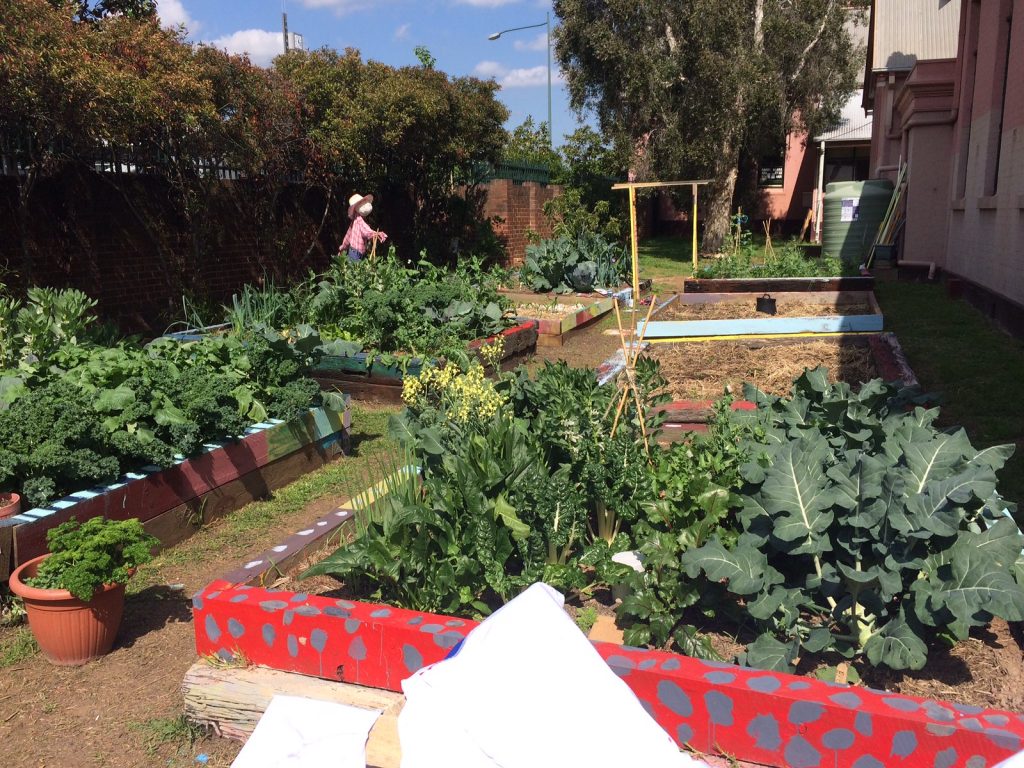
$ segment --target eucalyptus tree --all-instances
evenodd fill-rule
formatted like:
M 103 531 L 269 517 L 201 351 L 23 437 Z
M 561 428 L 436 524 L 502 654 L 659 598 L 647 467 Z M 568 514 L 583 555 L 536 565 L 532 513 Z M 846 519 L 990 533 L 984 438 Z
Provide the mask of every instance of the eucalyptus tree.
M 840 109 L 855 88 L 859 52 L 846 27 L 860 4 L 831 0 L 600 0 L 554 0 L 555 11 L 560 20 L 554 47 L 567 81 L 572 107 L 595 112 L 605 135 L 632 150 L 631 168 L 638 179 L 703 176 L 712 179 L 703 246 L 706 251 L 718 251 L 726 236 L 742 150 L 770 141 L 781 143 L 790 132 L 813 132 L 836 123 Z

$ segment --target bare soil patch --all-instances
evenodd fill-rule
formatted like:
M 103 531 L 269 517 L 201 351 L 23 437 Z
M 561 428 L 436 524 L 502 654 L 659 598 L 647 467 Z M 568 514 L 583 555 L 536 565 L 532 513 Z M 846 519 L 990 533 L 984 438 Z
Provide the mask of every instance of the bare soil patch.
M 831 379 L 844 381 L 856 385 L 877 377 L 877 372 L 870 349 L 866 344 L 849 341 L 814 341 L 784 344 L 743 340 L 732 341 L 694 342 L 651 345 L 645 354 L 659 361 L 662 373 L 669 382 L 669 390 L 673 399 L 717 399 L 727 390 L 738 395 L 742 393 L 742 383 L 748 382 L 771 394 L 782 395 L 789 393 L 793 381 L 807 369 L 823 365 L 828 368 Z

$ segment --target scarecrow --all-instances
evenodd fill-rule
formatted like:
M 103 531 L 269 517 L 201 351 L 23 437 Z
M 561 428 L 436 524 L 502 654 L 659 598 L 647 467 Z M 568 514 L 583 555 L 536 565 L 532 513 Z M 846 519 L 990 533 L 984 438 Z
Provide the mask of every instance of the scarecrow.
M 339 248 L 339 253 L 347 253 L 348 258 L 353 261 L 359 261 L 365 257 L 367 241 L 372 242 L 374 251 L 377 242 L 384 242 L 388 236 L 382 231 L 372 229 L 364 219 L 372 212 L 373 195 L 363 196 L 356 193 L 349 198 L 348 218 L 352 221 Z

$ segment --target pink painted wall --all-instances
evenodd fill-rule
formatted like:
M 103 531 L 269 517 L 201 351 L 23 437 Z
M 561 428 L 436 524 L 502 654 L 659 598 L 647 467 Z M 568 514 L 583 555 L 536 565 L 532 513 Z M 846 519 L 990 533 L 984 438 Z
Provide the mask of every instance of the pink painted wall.
M 784 187 L 762 187 L 762 206 L 761 215 L 776 220 L 792 220 L 802 222 L 808 209 L 813 203 L 813 195 L 815 187 L 818 152 L 816 148 L 806 145 L 807 135 L 794 133 L 788 136 L 783 179 Z
M 1018 303 L 1024 305 L 1024 89 L 1021 78 L 1024 71 L 1024 0 L 967 0 L 963 8 L 958 59 L 958 109 L 952 161 L 952 189 L 948 235 L 947 269 Z M 1005 72 L 1008 78 L 1004 94 L 1001 82 Z M 972 72 L 971 63 L 976 51 L 976 72 Z

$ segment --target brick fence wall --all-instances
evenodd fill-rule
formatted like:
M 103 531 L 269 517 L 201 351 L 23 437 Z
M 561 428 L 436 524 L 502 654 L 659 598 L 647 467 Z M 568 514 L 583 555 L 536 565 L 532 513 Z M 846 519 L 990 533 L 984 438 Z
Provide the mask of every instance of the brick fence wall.
M 234 194 L 215 194 L 208 209 L 199 250 L 166 184 L 157 178 L 138 176 L 104 179 L 95 175 L 70 172 L 39 182 L 30 201 L 26 257 L 16 215 L 17 188 L 12 178 L 0 178 L 0 281 L 15 289 L 28 285 L 78 288 L 99 301 L 99 315 L 115 320 L 126 332 L 159 333 L 172 321 L 183 319 L 182 295 L 215 305 L 226 302 L 243 284 L 271 280 L 278 284 L 289 284 L 327 266 L 348 221 L 329 219 L 322 233 L 317 234 L 324 203 L 323 196 L 287 189 L 261 222 L 244 200 L 246 190 L 233 188 Z
M 0 282 L 14 289 L 29 285 L 78 288 L 99 301 L 99 315 L 116 321 L 125 332 L 160 333 L 173 321 L 183 320 L 182 295 L 215 305 L 226 303 L 245 284 L 269 281 L 286 286 L 327 267 L 348 224 L 343 202 L 336 201 L 322 231 L 318 233 L 325 200 L 322 194 L 291 187 L 280 194 L 271 210 L 257 216 L 251 203 L 262 199 L 260 188 L 244 188 L 245 182 L 227 182 L 222 190 L 214 193 L 206 211 L 198 249 L 192 237 L 193 228 L 182 217 L 172 189 L 161 179 L 143 176 L 106 177 L 72 170 L 40 181 L 32 193 L 24 253 L 17 215 L 17 187 L 14 179 L 0 176 Z M 489 184 L 484 216 L 498 218 L 493 228 L 507 247 L 506 264 L 522 263 L 529 231 L 551 235 L 541 206 L 562 192 L 559 186 L 496 180 Z M 393 236 L 391 242 L 404 243 L 402 225 L 388 217 L 375 222 Z M 219 312 L 211 310 L 209 322 L 220 322 Z M 385 218 L 398 203 L 382 206 Z
M 558 185 L 546 185 L 535 182 L 516 182 L 506 179 L 496 179 L 486 185 L 487 195 L 484 211 L 485 216 L 496 220 L 493 228 L 506 247 L 506 266 L 520 265 L 523 261 L 528 243 L 527 236 L 530 230 L 545 238 L 551 236 L 551 229 L 543 213 L 543 205 L 561 194 L 563 188 Z

